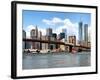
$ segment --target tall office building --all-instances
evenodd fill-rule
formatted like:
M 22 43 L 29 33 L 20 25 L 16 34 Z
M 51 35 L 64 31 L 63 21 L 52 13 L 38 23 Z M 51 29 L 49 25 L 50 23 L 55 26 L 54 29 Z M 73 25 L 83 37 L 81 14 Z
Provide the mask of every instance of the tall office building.
M 32 29 L 30 33 L 30 37 L 33 39 L 37 38 L 36 37 L 36 30 L 34 29 Z
M 36 28 L 31 30 L 30 35 L 32 39 L 38 39 L 38 29 L 36 25 Z M 32 49 L 38 49 L 39 47 L 39 42 L 32 42 Z
M 52 28 L 47 28 L 46 31 L 46 36 L 48 39 L 48 41 L 50 41 L 52 36 Z M 48 44 L 48 49 L 50 46 L 50 44 Z
M 30 32 L 30 36 L 32 39 L 36 39 L 36 30 L 34 29 L 33 28 Z M 36 47 L 36 42 L 31 42 L 31 43 L 27 43 L 28 48 L 30 48 L 29 45 L 31 44 L 31 49 L 35 49 Z
M 57 39 L 57 34 L 56 33 L 52 33 L 52 38 L 53 36 L 56 41 Z
M 65 41 L 67 41 L 67 29 L 63 28 L 65 29 L 62 29 L 62 33 L 65 33 Z
M 26 33 L 24 29 L 23 32 L 23 38 L 26 38 Z
M 42 36 L 42 32 L 40 30 L 38 33 L 38 37 L 40 40 Z
M 84 24 L 84 41 L 87 42 L 88 42 L 88 24 Z
M 47 28 L 46 31 L 46 36 L 52 36 L 52 28 Z
M 38 38 L 38 29 L 36 25 L 36 38 Z
M 91 42 L 91 32 L 89 30 L 88 35 L 88 42 Z
M 22 33 L 24 40 L 26 37 L 26 33 L 23 29 L 23 33 Z M 22 44 L 24 50 L 26 47 L 26 43 L 27 42 L 23 41 L 23 46 Z
M 65 34 L 66 33 L 62 32 L 60 34 L 60 40 L 64 38 L 65 38 Z
M 78 32 L 79 36 L 79 42 L 82 42 L 83 40 L 83 23 L 81 22 L 79 22 L 79 34 Z
M 36 25 L 36 28 L 31 30 L 30 35 L 32 39 L 39 37 L 38 36 L 38 29 Z
M 41 40 L 42 38 L 42 32 L 40 30 L 38 33 L 38 39 Z M 40 49 L 41 51 L 42 47 L 42 43 L 40 41 L 38 44 L 38 49 Z

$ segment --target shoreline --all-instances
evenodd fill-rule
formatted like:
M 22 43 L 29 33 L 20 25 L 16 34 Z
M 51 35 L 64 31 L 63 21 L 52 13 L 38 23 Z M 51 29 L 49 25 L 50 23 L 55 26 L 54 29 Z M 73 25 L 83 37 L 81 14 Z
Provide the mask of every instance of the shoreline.
M 35 55 L 41 55 L 39 54 L 44 55 L 52 54 L 51 55 L 57 54 L 61 55 L 59 54 L 90 54 L 92 53 L 88 51 L 86 52 L 78 52 L 74 53 L 70 52 L 54 52 L 42 53 L 31 53 L 23 52 L 23 54 L 25 54 L 29 55 L 27 54 L 32 55 L 30 54 Z

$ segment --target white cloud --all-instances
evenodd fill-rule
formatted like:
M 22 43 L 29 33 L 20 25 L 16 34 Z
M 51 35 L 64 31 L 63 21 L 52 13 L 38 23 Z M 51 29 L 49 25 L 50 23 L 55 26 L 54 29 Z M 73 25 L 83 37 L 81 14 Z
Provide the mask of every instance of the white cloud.
M 64 22 L 59 18 L 55 17 L 50 20 L 44 19 L 43 18 L 43 22 L 48 25 L 52 25 L 50 26 L 60 24 Z
M 67 34 L 68 36 L 75 35 L 76 35 L 77 39 L 78 37 L 78 25 L 76 24 L 70 25 L 72 24 L 66 24 L 62 26 L 61 26 L 57 28 L 56 28 L 54 32 L 56 32 L 58 35 L 60 33 L 62 29 L 67 29 Z
M 51 25 L 52 27 L 54 24 L 55 29 L 52 31 L 58 34 L 60 33 L 63 28 L 67 29 L 67 33 L 68 37 L 70 35 L 76 35 L 77 39 L 78 37 L 78 24 L 76 23 L 72 23 L 70 19 L 67 19 L 67 18 L 63 20 L 59 18 L 55 17 L 50 20 L 44 19 L 43 18 L 43 22 L 49 26 Z M 60 24 L 62 25 L 59 25 Z M 56 26 L 58 27 L 55 27 Z
M 43 19 L 43 22 L 47 24 L 47 25 L 51 25 L 51 22 L 49 20 Z
M 54 17 L 52 20 L 53 23 L 55 24 L 62 23 L 62 20 L 60 18 Z
M 39 28 L 38 30 L 42 32 L 42 35 L 46 35 L 46 29 Z

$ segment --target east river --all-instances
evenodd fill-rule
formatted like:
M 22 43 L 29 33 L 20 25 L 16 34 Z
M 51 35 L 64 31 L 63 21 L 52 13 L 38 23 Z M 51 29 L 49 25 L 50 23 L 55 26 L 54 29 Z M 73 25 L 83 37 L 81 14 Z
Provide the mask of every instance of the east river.
M 82 52 L 78 53 L 74 53 L 76 54 L 68 53 L 56 53 L 50 54 L 52 53 L 46 54 L 29 54 L 23 53 L 23 61 L 22 59 L 23 62 L 22 63 L 23 69 L 35 69 L 50 68 L 56 68 L 71 67 L 79 67 L 90 66 L 91 64 L 91 53 L 89 52 Z

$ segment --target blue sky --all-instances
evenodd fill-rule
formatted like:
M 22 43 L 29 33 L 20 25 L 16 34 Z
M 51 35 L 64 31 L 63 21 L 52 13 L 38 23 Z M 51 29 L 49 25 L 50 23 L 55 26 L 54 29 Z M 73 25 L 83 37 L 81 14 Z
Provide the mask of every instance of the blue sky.
M 23 10 L 22 18 L 23 20 L 23 29 L 27 31 L 26 32 L 28 31 L 26 30 L 30 28 L 27 28 L 31 26 L 31 28 L 37 25 L 40 30 L 43 29 L 49 28 L 50 26 L 53 30 L 57 29 L 61 29 L 61 27 L 64 28 L 72 28 L 76 30 L 78 29 L 78 24 L 80 21 L 80 19 L 83 23 L 84 24 L 88 24 L 90 27 L 91 21 L 91 14 L 87 13 L 82 13 L 68 12 L 54 12 L 48 11 L 50 12 L 45 11 L 41 11 L 27 10 Z M 70 29 L 69 29 L 67 30 L 68 33 L 68 31 L 69 30 L 70 33 L 68 34 L 72 33 L 74 32 L 70 32 Z

